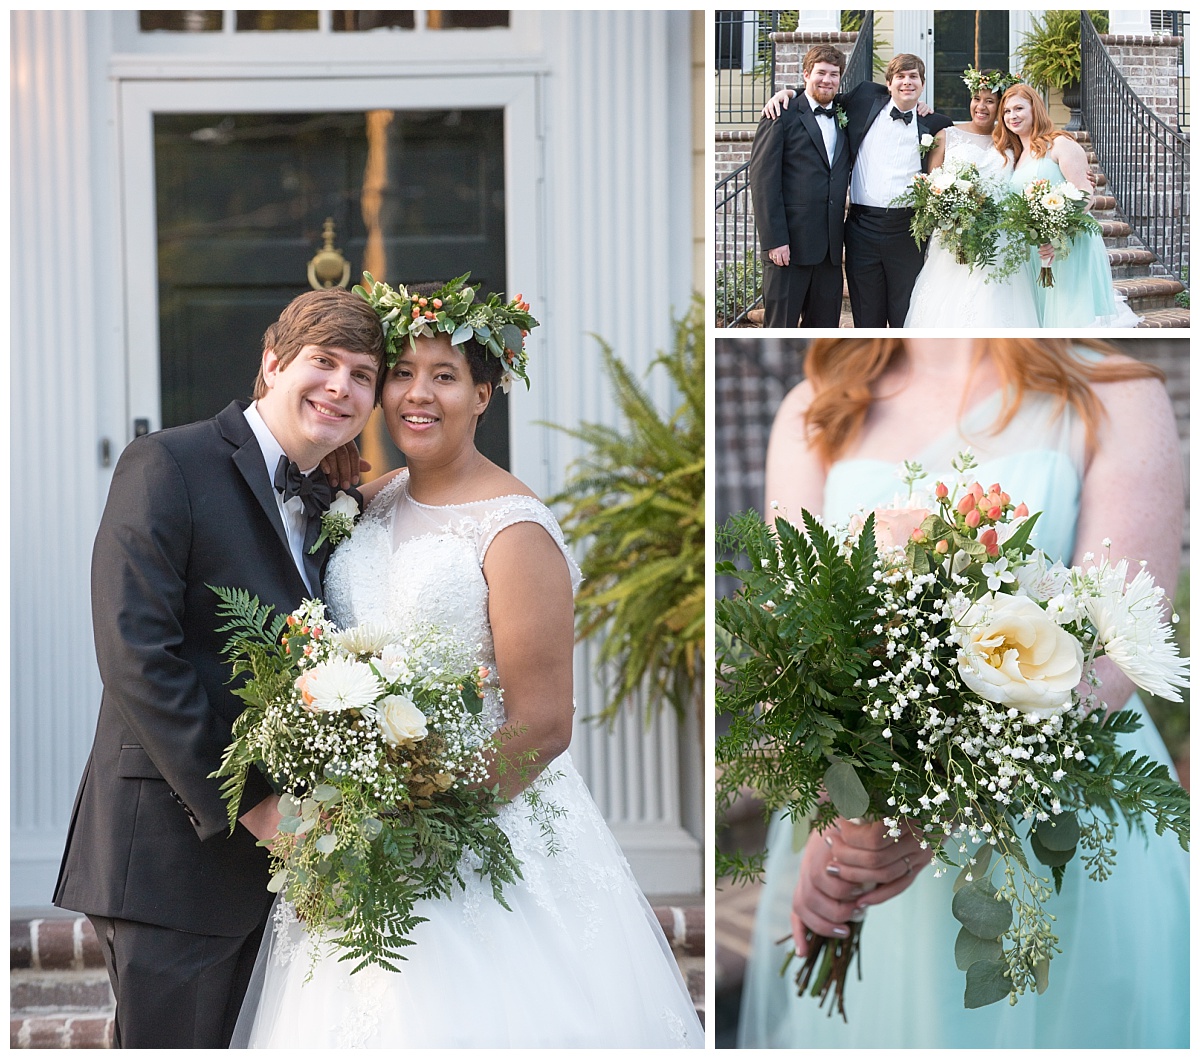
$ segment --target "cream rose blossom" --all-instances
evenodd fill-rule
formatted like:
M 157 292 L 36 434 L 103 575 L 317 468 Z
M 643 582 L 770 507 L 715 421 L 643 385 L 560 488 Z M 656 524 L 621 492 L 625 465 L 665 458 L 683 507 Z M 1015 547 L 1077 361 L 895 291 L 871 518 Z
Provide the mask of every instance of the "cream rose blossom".
M 1061 627 L 1034 601 L 1024 596 L 988 593 L 975 602 L 963 615 L 959 624 L 958 670 L 965 684 L 984 699 L 1037 717 L 1048 718 L 1069 708 L 1072 691 L 1082 677 L 1083 651 L 1078 641 Z
M 890 547 L 905 547 L 915 530 L 920 527 L 931 512 L 925 508 L 905 508 L 903 509 L 875 509 L 875 532 L 877 548 L 882 549 Z
M 420 741 L 428 735 L 425 716 L 408 697 L 400 695 L 390 695 L 379 701 L 377 717 L 381 732 L 388 743 L 396 747 L 404 742 Z

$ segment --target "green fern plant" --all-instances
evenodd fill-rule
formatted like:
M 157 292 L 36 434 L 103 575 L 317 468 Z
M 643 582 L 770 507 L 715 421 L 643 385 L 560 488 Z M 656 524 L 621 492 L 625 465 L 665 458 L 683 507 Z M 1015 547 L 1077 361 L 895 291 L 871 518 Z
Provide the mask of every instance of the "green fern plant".
M 600 662 L 614 667 L 608 700 L 599 717 L 612 723 L 630 693 L 645 687 L 647 723 L 666 701 L 680 714 L 702 707 L 704 619 L 704 400 L 705 356 L 702 308 L 698 298 L 687 315 L 676 324 L 673 350 L 654 359 L 649 370 L 665 370 L 681 400 L 673 412 L 664 416 L 613 350 L 602 342 L 605 372 L 615 392 L 625 426 L 623 430 L 588 422 L 576 428 L 554 427 L 585 443 L 589 451 L 572 464 L 565 488 L 550 503 L 568 505 L 562 523 L 567 539 L 587 547 L 581 566 L 585 579 L 577 600 L 577 638 L 601 634 Z
M 1033 18 L 1033 29 L 1024 35 L 1026 40 L 1016 49 L 1022 76 L 1027 83 L 1040 90 L 1051 88 L 1061 89 L 1079 82 L 1081 74 L 1080 10 L 1047 10 L 1043 19 Z M 1087 11 L 1098 32 L 1108 32 L 1108 11 Z

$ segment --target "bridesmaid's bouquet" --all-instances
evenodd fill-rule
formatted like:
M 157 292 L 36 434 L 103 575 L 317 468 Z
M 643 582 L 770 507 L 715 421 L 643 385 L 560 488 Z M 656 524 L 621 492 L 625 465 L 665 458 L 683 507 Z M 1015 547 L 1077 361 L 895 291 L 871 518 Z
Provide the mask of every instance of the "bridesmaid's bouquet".
M 1065 258 L 1069 254 L 1072 240 L 1081 233 L 1100 233 L 1100 227 L 1087 211 L 1086 194 L 1069 181 L 1053 184 L 1046 177 L 1032 181 L 1019 191 L 1012 192 L 1004 199 L 1000 229 L 1013 237 L 1007 245 L 1011 255 L 1002 270 L 1009 273 L 1014 272 L 1027 260 L 1029 248 L 1050 244 L 1058 256 Z M 1054 286 L 1052 265 L 1042 265 L 1038 277 L 1038 284 L 1045 288 Z
M 250 767 L 260 768 L 280 795 L 281 833 L 270 844 L 272 876 L 267 889 L 285 895 L 310 932 L 345 950 L 339 959 L 355 961 L 354 971 L 373 963 L 395 971 L 414 927 L 425 920 L 414 911 L 420 900 L 448 896 L 463 883 L 464 858 L 470 853 L 471 869 L 489 879 L 495 899 L 503 905 L 503 886 L 520 878 L 520 864 L 496 818 L 502 800 L 484 785 L 489 770 L 485 755 L 496 748 L 482 710 L 482 687 L 489 674 L 475 667 L 469 647 L 432 631 L 396 638 L 380 627 L 365 624 L 339 631 L 319 600 L 306 600 L 293 614 L 277 616 L 243 590 L 216 588 L 229 641 L 223 650 L 235 676 L 250 674 L 235 692 L 247 705 L 233 725 L 233 740 L 213 778 L 221 779 L 233 830 Z
M 1082 568 L 1055 563 L 1028 542 L 1037 517 L 1000 488 L 969 481 L 970 455 L 956 459 L 957 484 L 937 483 L 930 507 L 879 510 L 848 527 L 830 528 L 805 510 L 802 531 L 780 517 L 770 529 L 755 512 L 737 516 L 723 529 L 722 544 L 748 562 L 719 564 L 718 571 L 740 579 L 740 593 L 716 603 L 717 624 L 727 635 L 720 658 L 717 710 L 729 717 L 729 731 L 717 743 L 719 810 L 748 787 L 796 821 L 813 813 L 812 829 L 823 830 L 838 817 L 880 820 L 894 839 L 907 831 L 920 837 L 938 876 L 957 867 L 950 909 L 962 926 L 952 956 L 965 975 L 964 1006 L 977 1007 L 1048 988 L 1050 961 L 1059 948 L 1049 902 L 1075 861 L 1090 878 L 1105 880 L 1114 869 L 1113 836 L 1121 821 L 1141 831 L 1173 832 L 1187 849 L 1190 799 L 1164 765 L 1121 749 L 1120 736 L 1141 726 L 1136 711 L 1105 712 L 1094 663 L 1104 655 L 1139 688 L 1176 701 L 1187 682 L 1187 659 L 1179 656 L 1161 612 L 1163 594 L 1145 570 L 1088 555 Z M 859 944 L 861 924 L 851 923 L 845 940 L 808 936 L 808 955 L 795 980 L 800 991 L 833 998 L 844 1019 L 845 978 Z M 718 854 L 718 873 L 746 879 L 761 874 L 763 858 Z M 909 488 L 923 471 L 909 464 Z
M 913 208 L 910 230 L 918 245 L 922 245 L 934 236 L 947 251 L 954 254 L 958 264 L 968 266 L 972 271 L 977 266 L 991 266 L 996 254 L 996 228 L 1001 217 L 998 200 L 983 180 L 976 165 L 951 159 L 928 174 L 917 173 L 905 192 L 892 201 L 892 206 Z

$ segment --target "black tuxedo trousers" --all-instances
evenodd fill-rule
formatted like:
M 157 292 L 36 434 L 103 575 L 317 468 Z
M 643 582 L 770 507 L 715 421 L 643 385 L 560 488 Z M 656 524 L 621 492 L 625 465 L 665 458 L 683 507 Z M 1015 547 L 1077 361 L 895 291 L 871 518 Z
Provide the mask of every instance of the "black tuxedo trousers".
M 177 1027 L 180 1047 L 195 1046 L 189 1023 L 224 1026 L 241 1001 L 237 972 L 218 988 L 216 965 L 230 962 L 215 950 L 255 947 L 271 905 L 267 854 L 241 824 L 230 831 L 226 806 L 210 773 L 217 769 L 242 703 L 230 690 L 213 586 L 242 587 L 278 611 L 289 612 L 309 593 L 292 559 L 262 453 L 238 402 L 214 418 L 137 438 L 125 449 L 115 470 L 92 555 L 92 618 L 103 693 L 94 741 L 76 800 L 53 902 L 90 915 L 107 933 L 110 921 L 117 923 L 113 937 L 101 936 L 118 1000 L 118 1023 L 140 1023 L 136 1008 L 157 978 L 169 996 L 179 985 L 168 981 L 171 966 L 185 978 L 205 976 L 206 987 L 193 991 L 198 1008 L 162 1027 L 169 1036 Z M 272 792 L 265 779 L 252 771 L 240 810 L 253 807 Z M 122 951 L 143 969 L 132 993 L 122 988 Z M 142 925 L 155 939 L 152 952 L 143 952 L 122 924 Z M 198 937 L 226 940 L 203 944 L 197 954 Z M 155 1046 L 173 1046 L 156 1035 Z

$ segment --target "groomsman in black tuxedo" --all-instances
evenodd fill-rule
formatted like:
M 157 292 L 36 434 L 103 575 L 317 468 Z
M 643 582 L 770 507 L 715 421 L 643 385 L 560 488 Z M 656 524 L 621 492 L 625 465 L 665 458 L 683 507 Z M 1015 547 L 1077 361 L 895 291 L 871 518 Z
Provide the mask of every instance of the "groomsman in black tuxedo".
M 141 1048 L 228 1047 L 270 908 L 267 850 L 256 844 L 277 834 L 278 801 L 264 777 L 251 769 L 233 833 L 217 781 L 207 778 L 218 766 L 243 702 L 231 694 L 212 586 L 242 587 L 279 612 L 292 611 L 304 597 L 319 595 L 327 547 L 311 553 L 333 490 L 317 464 L 360 433 L 378 398 L 384 339 L 378 317 L 363 298 L 339 289 L 308 292 L 295 299 L 266 333 L 254 403 L 234 402 L 212 419 L 138 437 L 123 451 L 113 477 L 91 559 L 93 625 L 103 692 L 94 744 L 78 792 L 54 900 L 55 905 L 86 913 L 96 929 L 116 998 L 116 1046 Z
M 902 327 L 907 314 L 912 290 L 924 260 L 924 248 L 916 244 L 909 229 L 913 210 L 891 205 L 924 167 L 922 144 L 932 144 L 932 136 L 953 122 L 941 114 L 918 115 L 917 107 L 925 82 L 924 62 L 915 55 L 901 54 L 894 57 L 885 71 L 886 87 L 865 81 L 837 101 L 848 112 L 848 130 L 853 162 L 845 237 L 846 279 L 855 327 Z
M 842 292 L 842 253 L 845 202 L 850 170 L 850 145 L 842 127 L 846 115 L 833 105 L 845 63 L 843 52 L 831 45 L 816 45 L 806 53 L 803 64 L 804 93 L 776 120 L 762 118 L 752 146 L 749 174 L 754 212 L 763 260 L 763 291 L 766 327 L 838 327 Z

